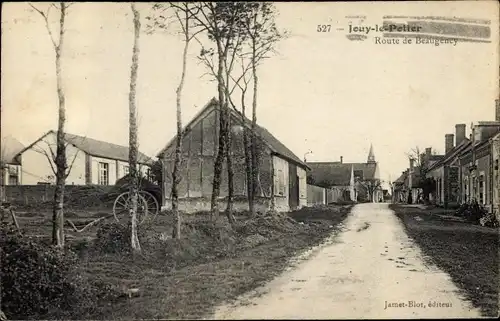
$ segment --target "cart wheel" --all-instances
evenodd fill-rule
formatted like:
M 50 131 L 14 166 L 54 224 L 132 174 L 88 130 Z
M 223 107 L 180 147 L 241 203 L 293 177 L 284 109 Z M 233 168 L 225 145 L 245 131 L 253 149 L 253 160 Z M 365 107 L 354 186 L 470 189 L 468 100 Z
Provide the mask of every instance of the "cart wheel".
M 153 221 L 158 213 L 159 213 L 160 208 L 157 199 L 149 192 L 145 191 L 141 191 L 138 193 L 142 196 L 145 201 L 147 208 L 147 219 L 151 221 Z
M 117 197 L 114 203 L 113 208 L 113 214 L 117 222 L 123 226 L 127 226 L 130 220 L 129 211 L 130 201 L 130 197 L 129 192 L 124 192 Z M 144 197 L 139 192 L 138 199 L 137 216 L 137 220 L 139 225 L 144 222 L 148 215 L 148 208 L 147 203 Z

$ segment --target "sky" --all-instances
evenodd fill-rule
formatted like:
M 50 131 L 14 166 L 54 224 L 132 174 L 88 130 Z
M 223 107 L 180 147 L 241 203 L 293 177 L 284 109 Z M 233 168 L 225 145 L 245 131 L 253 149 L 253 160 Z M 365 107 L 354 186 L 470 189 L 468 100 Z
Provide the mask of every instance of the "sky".
M 263 63 L 259 70 L 258 121 L 302 159 L 307 152 L 307 161 L 338 161 L 342 155 L 344 162 L 365 162 L 371 143 L 380 167 L 381 178 L 386 181 L 395 180 L 408 166 L 408 152 L 415 147 L 432 147 L 438 152 L 444 152 L 444 134 L 454 133 L 455 124 L 489 120 L 494 120 L 494 100 L 499 97 L 498 6 L 497 1 L 367 3 L 275 3 L 278 11 L 277 25 L 291 34 L 277 45 L 278 53 Z M 66 132 L 124 145 L 128 145 L 128 97 L 133 38 L 132 14 L 127 3 L 74 3 L 67 17 L 67 30 L 63 56 L 63 73 L 67 112 Z M 57 124 L 57 99 L 55 77 L 54 52 L 42 18 L 25 3 L 2 3 L 1 104 L 1 135 L 11 135 L 27 146 Z M 175 135 L 175 90 L 180 78 L 183 42 L 174 31 L 141 34 L 137 95 L 139 114 L 139 150 L 153 157 Z M 352 41 L 346 38 L 348 22 L 345 16 L 364 15 L 369 26 L 380 23 L 383 15 L 438 15 L 492 20 L 492 43 L 459 43 L 455 45 L 378 45 L 370 38 L 364 41 Z M 201 48 L 194 42 L 190 48 L 183 102 L 183 123 L 188 122 L 212 97 L 217 96 L 216 84 L 205 75 L 207 71 L 196 57 Z M 138 7 L 143 18 L 148 15 L 150 5 L 142 2 Z M 317 32 L 317 24 L 331 25 L 331 32 Z M 56 28 L 58 16 L 53 15 L 51 27 Z

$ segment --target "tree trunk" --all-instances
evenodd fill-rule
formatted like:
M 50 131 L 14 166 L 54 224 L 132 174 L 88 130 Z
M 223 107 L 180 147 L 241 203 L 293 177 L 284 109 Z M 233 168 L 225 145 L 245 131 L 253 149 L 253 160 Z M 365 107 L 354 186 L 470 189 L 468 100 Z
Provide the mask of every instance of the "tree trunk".
M 256 52 L 255 43 L 255 38 L 253 41 L 252 74 L 253 72 L 253 90 L 252 113 L 251 140 L 251 155 L 252 191 L 252 201 L 255 201 L 256 196 L 259 195 L 258 192 L 257 183 L 259 175 L 259 168 L 257 150 L 256 128 L 257 118 L 257 90 L 258 86 L 257 65 L 256 67 L 257 62 L 255 56 Z M 255 215 L 255 208 L 253 205 L 252 211 L 252 215 Z
M 187 56 L 189 45 L 189 29 L 188 11 L 186 10 L 185 24 L 184 29 L 185 37 L 185 41 L 183 53 L 183 57 L 181 77 L 179 85 L 176 91 L 176 99 L 177 109 L 176 113 L 177 121 L 177 136 L 175 154 L 174 168 L 172 174 L 172 208 L 175 224 L 172 234 L 172 238 L 181 239 L 181 220 L 179 211 L 178 196 L 178 186 L 180 182 L 180 176 L 179 172 L 182 159 L 182 130 L 181 107 L 181 101 L 187 66 Z
M 246 170 L 247 192 L 249 208 L 249 212 L 253 215 L 255 214 L 253 193 L 252 182 L 253 178 L 252 173 L 252 163 L 251 157 L 250 142 L 248 136 L 248 129 L 244 125 L 243 136 L 244 148 L 245 164 Z M 243 122 L 245 124 L 244 116 L 242 116 Z
M 131 180 L 130 185 L 130 196 L 131 202 L 130 206 L 131 226 L 131 246 L 134 253 L 141 252 L 141 247 L 139 241 L 137 231 L 138 227 L 137 222 L 138 194 L 138 185 L 139 181 L 137 163 L 137 159 L 138 149 L 137 145 L 136 92 L 136 88 L 138 65 L 139 48 L 140 26 L 140 18 L 139 13 L 136 9 L 135 4 L 131 2 L 131 9 L 133 14 L 134 34 L 134 40 L 131 71 L 129 99 L 129 164 Z
M 225 88 L 223 76 L 223 69 L 225 58 L 220 45 L 218 43 L 218 69 L 217 73 L 219 114 L 219 144 L 214 166 L 214 172 L 213 187 L 211 201 L 211 214 L 213 219 L 217 220 L 219 216 L 219 207 L 218 200 L 220 193 L 221 177 L 227 138 L 226 133 L 227 128 L 226 123 L 226 114 L 223 105 L 225 101 L 224 92 Z
M 234 177 L 232 155 L 232 143 L 230 127 L 231 128 L 230 110 L 227 101 L 225 105 L 226 121 L 227 144 L 226 153 L 227 168 L 228 180 L 228 192 L 226 214 L 228 220 L 231 225 L 235 223 L 235 219 L 233 215 L 233 208 L 234 186 Z
M 61 58 L 64 41 L 64 30 L 66 11 L 66 4 L 61 2 L 60 5 L 61 6 L 59 44 L 55 46 L 56 58 L 56 71 L 57 91 L 59 104 L 58 115 L 58 128 L 56 140 L 56 157 L 54 161 L 56 166 L 56 186 L 54 195 L 53 210 L 53 222 L 52 241 L 53 245 L 61 248 L 64 247 L 64 214 L 63 210 L 64 204 L 64 196 L 67 164 L 66 159 L 66 155 L 64 135 L 64 128 L 66 115 L 65 104 L 65 96 L 62 81 Z

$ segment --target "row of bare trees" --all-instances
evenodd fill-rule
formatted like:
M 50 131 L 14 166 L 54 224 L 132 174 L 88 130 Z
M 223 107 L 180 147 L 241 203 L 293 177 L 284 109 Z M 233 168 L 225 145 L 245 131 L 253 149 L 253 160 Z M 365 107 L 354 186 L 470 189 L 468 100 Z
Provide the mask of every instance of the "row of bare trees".
M 230 223 L 234 223 L 233 208 L 234 186 L 233 160 L 231 150 L 231 124 L 234 120 L 231 116 L 231 109 L 238 111 L 241 117 L 237 120 L 243 128 L 248 200 L 250 212 L 255 215 L 254 197 L 258 192 L 259 162 L 256 131 L 257 121 L 258 67 L 267 56 L 274 51 L 275 44 L 286 35 L 278 31 L 275 23 L 276 11 L 272 4 L 264 2 L 184 2 L 180 3 L 156 4 L 153 7 L 155 13 L 149 18 L 152 29 L 167 29 L 173 27 L 169 20 L 173 18 L 179 28 L 183 37 L 184 45 L 180 83 L 176 91 L 177 97 L 177 136 L 172 177 L 172 208 L 176 223 L 173 236 L 180 239 L 180 218 L 178 200 L 178 185 L 180 181 L 180 166 L 182 159 L 182 125 L 181 121 L 182 93 L 187 67 L 187 55 L 190 42 L 194 39 L 200 47 L 198 58 L 205 66 L 209 75 L 217 84 L 217 94 L 219 106 L 219 127 L 218 148 L 215 159 L 211 209 L 212 219 L 217 220 L 220 214 L 219 201 L 223 163 L 226 162 L 228 185 L 227 206 L 225 212 Z M 253 80 L 252 117 L 250 127 L 246 117 L 246 95 Z M 241 111 L 234 102 L 235 88 L 240 90 Z
M 174 164 L 172 174 L 172 208 L 176 223 L 172 237 L 181 238 L 181 221 L 179 212 L 178 189 L 182 159 L 182 126 L 183 92 L 188 66 L 188 54 L 191 43 L 194 39 L 200 47 L 198 58 L 206 67 L 209 75 L 216 81 L 219 107 L 219 135 L 218 148 L 215 159 L 211 211 L 213 220 L 219 219 L 219 201 L 223 163 L 227 163 L 228 185 L 228 196 L 226 214 L 229 221 L 234 222 L 232 203 L 234 195 L 233 176 L 233 162 L 231 150 L 231 109 L 236 110 L 240 116 L 237 120 L 243 128 L 249 211 L 255 216 L 254 200 L 258 193 L 259 161 L 256 135 L 258 98 L 258 77 L 259 65 L 275 50 L 275 44 L 286 35 L 278 30 L 275 23 L 276 11 L 272 3 L 264 2 L 172 2 L 153 4 L 152 9 L 153 14 L 147 17 L 151 30 L 163 29 L 180 31 L 184 45 L 180 80 L 176 90 L 176 102 L 177 134 Z M 56 140 L 56 151 L 51 157 L 55 165 L 56 186 L 53 207 L 53 245 L 64 247 L 64 194 L 65 182 L 71 168 L 67 165 L 65 138 L 66 111 L 62 64 L 65 39 L 65 24 L 71 2 L 50 3 L 45 11 L 37 5 L 29 4 L 43 19 L 55 53 L 55 69 L 58 100 L 58 128 Z M 140 245 L 137 236 L 138 179 L 137 162 L 137 121 L 136 88 L 140 49 L 141 19 L 140 14 L 135 4 L 131 3 L 134 30 L 129 95 L 129 128 L 130 212 L 132 235 L 131 245 L 135 252 L 140 252 Z M 250 89 L 253 93 L 252 98 L 251 123 L 247 122 L 246 109 L 247 94 Z M 49 21 L 51 9 L 57 11 L 59 18 L 57 33 Z M 242 106 L 240 111 L 234 102 L 236 88 L 240 91 L 239 100 Z

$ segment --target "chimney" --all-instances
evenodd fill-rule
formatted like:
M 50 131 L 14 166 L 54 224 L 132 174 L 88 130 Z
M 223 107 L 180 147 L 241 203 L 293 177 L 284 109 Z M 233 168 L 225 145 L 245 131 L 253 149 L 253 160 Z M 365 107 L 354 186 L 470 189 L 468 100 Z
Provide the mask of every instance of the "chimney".
M 432 152 L 432 148 L 430 147 L 429 147 L 425 149 L 425 154 L 427 158 L 431 156 Z
M 454 134 L 446 134 L 445 137 L 445 154 L 446 154 L 453 149 L 454 145 Z
M 495 121 L 499 121 L 500 123 L 500 99 L 496 99 L 495 102 L 496 106 L 495 113 Z
M 410 158 L 410 165 L 408 179 L 408 186 L 410 190 L 411 190 L 413 186 L 412 183 L 413 183 L 412 181 L 414 169 L 414 159 L 412 158 Z
M 343 163 L 343 156 L 340 156 L 340 163 Z
M 466 139 L 466 124 L 456 124 L 455 126 L 456 130 L 455 137 L 456 142 L 455 145 L 457 146 L 461 143 Z

